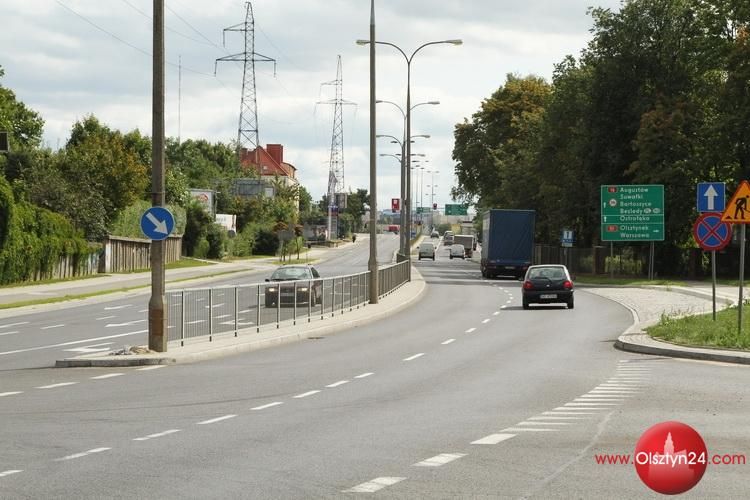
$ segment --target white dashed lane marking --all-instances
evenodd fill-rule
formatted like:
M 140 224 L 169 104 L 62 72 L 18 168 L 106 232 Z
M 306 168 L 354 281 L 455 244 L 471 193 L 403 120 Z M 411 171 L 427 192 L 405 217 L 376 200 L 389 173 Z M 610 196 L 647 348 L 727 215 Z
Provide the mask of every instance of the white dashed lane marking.
M 514 434 L 497 433 L 499 434 L 492 434 L 478 440 L 471 442 L 471 444 L 485 445 L 485 444 L 489 445 L 493 445 L 509 439 L 517 435 Z
M 368 482 L 362 483 L 349 489 L 342 491 L 346 493 L 374 493 L 388 486 L 393 485 L 406 479 L 403 477 L 378 477 Z
M 361 374 L 354 377 L 354 378 L 359 379 L 365 378 L 370 376 L 374 374 L 373 372 L 367 372 L 362 374 Z
M 207 420 L 203 421 L 197 423 L 197 425 L 206 425 L 215 423 L 219 422 L 233 418 L 237 416 L 236 414 L 229 414 L 231 415 L 227 415 Z
M 98 321 L 115 318 L 117 316 L 115 315 L 111 315 L 107 316 L 96 318 L 97 322 Z
M 138 334 L 145 333 L 149 330 L 142 330 L 138 331 L 107 336 L 101 337 L 68 342 L 50 345 L 33 347 L 31 348 L 19 349 L 11 351 L 0 352 L 0 355 L 6 355 L 52 348 L 62 347 L 84 343 L 87 343 L 92 341 L 103 340 Z
M 12 391 L 8 392 L 4 392 L 0 393 L 0 397 L 2 397 L 20 394 L 24 392 L 22 391 Z
M 102 448 L 97 448 L 89 450 L 85 452 L 78 453 L 66 456 L 61 458 L 55 459 L 55 461 L 62 461 L 80 458 L 84 457 L 88 455 L 99 453 L 110 450 L 112 449 L 108 447 L 100 447 Z
M 527 419 L 531 421 L 538 420 L 584 420 L 589 417 L 566 416 L 535 416 Z M 544 412 L 547 413 L 549 412 Z
M 133 441 L 146 441 L 152 439 L 161 437 L 176 433 L 182 431 L 179 429 L 169 429 L 171 430 L 164 431 L 160 433 L 157 433 L 153 434 L 143 437 L 134 438 Z
M 59 383 L 35 387 L 38 389 L 51 389 L 66 386 L 77 384 L 77 382 L 67 382 L 63 383 Z
M 490 320 L 488 317 L 486 320 L 485 318 L 482 322 L 482 324 L 485 324 L 489 322 Z
M 597 415 L 594 413 L 585 412 L 581 412 L 553 411 L 542 412 L 543 415 L 553 415 L 557 416 L 564 415 L 576 415 L 574 416 L 583 415 Z
M 403 361 L 411 361 L 416 359 L 425 355 L 425 353 L 419 353 L 403 359 Z
M 541 422 L 531 421 L 523 421 L 516 425 L 525 426 L 536 426 L 534 425 L 543 426 L 547 426 L 554 425 L 560 426 L 573 425 L 568 422 L 559 422 L 545 421 Z
M 298 399 L 307 397 L 321 392 L 320 390 L 312 390 L 307 392 L 293 396 L 293 398 L 297 398 Z
M 459 453 L 444 453 L 427 459 L 423 461 L 413 464 L 414 466 L 427 467 L 436 467 L 441 466 L 456 460 L 465 456 L 467 454 Z
M 530 427 L 510 427 L 502 430 L 504 432 L 557 432 L 559 429 L 542 428 Z
M 440 344 L 444 345 L 447 345 L 452 343 L 455 342 L 455 339 L 453 338 L 445 340 Z
M 475 331 L 477 329 L 475 328 L 470 328 L 466 330 L 465 333 L 471 333 Z
M 25 322 L 18 322 L 2 325 L 0 325 L 0 329 L 3 329 L 12 327 L 17 326 L 24 325 L 30 323 L 27 321 L 23 321 Z
M 148 366 L 135 369 L 138 371 L 147 371 L 159 369 L 165 367 L 165 365 L 151 365 L 153 366 Z
M 110 306 L 104 307 L 104 310 L 118 310 L 132 306 L 132 304 L 124 304 L 126 305 L 114 306 Z
M 111 374 L 106 374 L 98 376 L 92 377 L 90 378 L 93 380 L 101 380 L 105 379 L 112 378 L 124 375 L 124 373 L 109 373 Z
M 250 409 L 255 411 L 262 410 L 273 407 L 278 406 L 283 404 L 283 402 L 274 402 L 267 404 L 252 408 Z
M 6 336 L 13 335 L 19 333 L 19 331 L 7 331 L 9 332 L 4 332 L 0 333 L 0 336 Z
M 23 470 L 8 470 L 0 472 L 0 478 L 23 472 Z
M 50 325 L 43 327 L 39 328 L 43 330 L 58 328 L 63 327 L 66 325 L 64 324 L 58 324 L 54 325 Z
M 345 384 L 349 382 L 349 380 L 341 380 L 334 383 L 325 386 L 328 388 L 334 388 Z
M 135 320 L 121 323 L 107 324 L 104 326 L 107 328 L 116 327 L 131 326 L 135 324 L 142 323 L 146 322 L 148 320 L 144 319 L 140 319 L 142 320 Z

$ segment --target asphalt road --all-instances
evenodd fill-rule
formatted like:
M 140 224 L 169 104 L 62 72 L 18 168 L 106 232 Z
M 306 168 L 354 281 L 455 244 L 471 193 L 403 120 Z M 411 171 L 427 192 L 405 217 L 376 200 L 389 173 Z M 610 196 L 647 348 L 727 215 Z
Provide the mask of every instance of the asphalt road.
M 147 332 L 148 305 L 150 290 L 129 293 L 124 297 L 100 300 L 93 303 L 83 303 L 74 302 L 39 308 L 36 312 L 0 319 L 0 371 L 53 366 L 56 359 L 92 352 L 113 350 L 128 345 L 142 345 L 148 343 Z M 369 252 L 369 238 L 359 238 L 356 243 L 331 252 L 329 259 L 316 265 L 322 276 L 327 277 L 366 271 Z M 211 282 L 211 287 L 225 286 L 230 287 L 262 282 L 271 274 L 273 266 L 261 271 L 236 275 L 229 275 Z M 398 246 L 398 236 L 386 234 L 378 237 L 378 260 L 381 265 L 390 263 L 394 251 Z M 233 325 L 221 324 L 228 321 L 227 306 L 223 308 L 212 309 L 217 329 L 232 330 Z M 247 311 L 241 319 L 241 327 L 255 324 L 255 311 Z M 263 325 L 275 319 L 275 312 L 264 312 Z M 185 286 L 178 283 L 168 286 L 168 292 L 181 289 Z M 170 325 L 178 321 L 177 314 L 172 314 Z M 292 316 L 288 307 L 283 310 L 283 316 Z M 199 321 L 188 317 L 187 322 Z M 186 326 L 195 329 L 199 324 Z
M 677 419 L 698 428 L 712 453 L 746 453 L 750 447 L 745 396 L 750 377 L 747 367 L 680 361 L 626 354 L 612 349 L 613 339 L 631 323 L 630 312 L 609 300 L 578 290 L 575 311 L 549 305 L 525 312 L 521 307 L 519 281 L 482 281 L 475 263 L 447 259 L 439 252 L 437 260 L 417 263 L 429 286 L 418 304 L 379 322 L 344 333 L 199 364 L 169 366 L 157 369 L 68 369 L 6 370 L 0 380 L 0 398 L 0 440 L 6 444 L 0 459 L 0 498 L 348 498 L 370 493 L 389 498 L 656 498 L 638 479 L 632 466 L 595 464 L 594 453 L 630 453 L 644 429 L 660 421 Z M 713 466 L 687 498 L 744 498 L 750 488 L 746 466 Z

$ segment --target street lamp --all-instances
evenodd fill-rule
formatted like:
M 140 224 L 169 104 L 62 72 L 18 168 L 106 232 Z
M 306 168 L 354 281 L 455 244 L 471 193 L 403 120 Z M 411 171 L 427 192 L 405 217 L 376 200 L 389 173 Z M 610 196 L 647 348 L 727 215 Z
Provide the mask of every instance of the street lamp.
M 438 41 L 428 42 L 423 44 L 413 51 L 411 55 L 407 56 L 405 52 L 398 46 L 390 42 L 374 41 L 374 44 L 379 44 L 388 45 L 399 51 L 404 57 L 407 64 L 407 89 L 406 112 L 406 131 L 405 138 L 411 137 L 411 108 L 410 85 L 410 66 L 413 59 L 420 50 L 430 45 L 444 44 L 459 45 L 463 44 L 461 39 L 450 39 Z M 406 167 L 405 171 L 406 177 L 406 186 L 405 193 L 410 193 L 411 186 L 410 157 L 411 150 L 410 145 L 411 140 L 406 140 Z M 373 44 L 371 36 L 371 40 L 356 40 L 359 45 Z M 408 217 L 406 223 L 409 236 L 411 231 L 410 217 Z M 411 259 L 409 247 L 406 258 Z
M 409 237 L 405 235 L 409 234 L 406 229 L 407 225 L 405 216 L 400 219 L 400 254 L 405 260 L 409 252 Z M 406 189 L 408 175 L 406 172 L 406 162 L 402 162 L 400 179 L 401 183 L 401 200 L 402 206 L 411 206 L 410 197 Z M 405 155 L 406 142 L 407 115 L 399 104 L 388 100 L 377 100 L 376 103 L 383 103 L 390 104 L 396 107 L 402 115 L 404 122 L 404 134 L 403 142 L 399 141 L 392 136 L 387 136 L 392 138 L 402 146 L 402 159 Z M 440 101 L 434 100 L 416 104 L 410 108 L 410 111 L 420 106 L 427 105 L 439 105 Z M 418 137 L 429 138 L 430 135 L 415 135 L 410 137 L 409 143 L 413 142 L 411 139 Z

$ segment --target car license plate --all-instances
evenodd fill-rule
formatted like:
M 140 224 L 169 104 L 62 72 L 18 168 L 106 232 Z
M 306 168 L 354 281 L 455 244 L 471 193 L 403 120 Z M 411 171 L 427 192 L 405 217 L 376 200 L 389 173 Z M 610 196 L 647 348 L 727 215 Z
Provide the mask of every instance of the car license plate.
M 556 299 L 558 295 L 554 294 L 543 294 L 539 296 L 542 299 Z
M 509 270 L 513 270 L 516 268 L 513 266 L 504 266 L 504 269 Z

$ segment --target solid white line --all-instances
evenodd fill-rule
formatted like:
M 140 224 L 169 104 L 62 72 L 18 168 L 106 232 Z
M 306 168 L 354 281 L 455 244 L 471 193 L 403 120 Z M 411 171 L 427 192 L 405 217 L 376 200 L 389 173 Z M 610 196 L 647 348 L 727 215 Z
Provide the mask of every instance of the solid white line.
M 427 459 L 417 463 L 413 464 L 413 466 L 432 467 L 436 467 L 441 466 L 456 460 L 465 456 L 467 454 L 459 453 L 445 453 Z
M 2 397 L 14 395 L 23 393 L 23 391 L 9 391 L 11 392 L 6 392 L 0 393 L 0 397 Z
M 418 358 L 422 356 L 424 356 L 425 353 L 419 353 L 403 359 L 403 361 L 410 361 Z
M 51 348 L 64 347 L 69 345 L 73 345 L 95 341 L 116 338 L 148 332 L 148 330 L 138 330 L 140 331 L 119 334 L 88 339 L 68 342 L 63 343 L 29 348 L 3 352 L 0 352 L 0 355 L 4 355 L 13 354 Z
M 131 326 L 138 323 L 146 322 L 148 320 L 144 319 L 140 319 L 142 320 L 136 320 L 120 323 L 112 324 L 108 324 L 104 326 L 107 328 L 114 327 Z
M 485 324 L 489 322 L 490 320 L 488 317 L 486 320 L 485 318 L 482 322 L 482 324 Z
M 361 374 L 354 377 L 354 378 L 359 379 L 365 378 L 370 376 L 374 374 L 373 372 L 367 372 L 362 374 Z
M 570 407 L 558 407 L 553 410 L 563 412 L 581 410 L 590 411 L 609 410 L 610 408 L 585 407 L 584 408 Z M 569 413 L 572 414 L 574 413 Z
M 0 333 L 0 336 L 7 336 L 19 333 L 19 331 L 8 331 L 10 332 L 6 332 Z
M 150 365 L 152 366 L 148 366 L 135 369 L 138 371 L 147 371 L 159 369 L 165 367 L 165 365 Z
M 475 328 L 469 328 L 469 329 L 464 332 L 467 333 L 471 333 L 475 331 L 477 329 Z
M 158 433 L 152 434 L 144 437 L 134 438 L 133 441 L 144 441 L 148 440 L 165 436 L 171 434 L 176 433 L 181 431 L 178 429 L 173 429 Z
M 14 474 L 19 473 L 24 471 L 22 470 L 8 470 L 0 472 L 0 477 L 5 477 Z
M 484 444 L 493 445 L 498 443 L 509 439 L 516 436 L 516 434 L 504 434 L 498 433 L 496 434 L 492 434 L 484 437 L 475 441 L 471 442 L 471 444 L 478 444 L 482 445 Z
M 112 373 L 108 374 L 98 376 L 92 377 L 90 378 L 93 380 L 99 380 L 111 378 L 121 376 L 125 374 L 123 373 Z
M 89 450 L 85 452 L 78 453 L 66 456 L 61 458 L 55 459 L 55 461 L 60 461 L 74 459 L 84 457 L 91 454 L 99 453 L 105 451 L 112 449 L 108 447 L 103 447 L 101 448 L 97 448 Z
M 276 406 L 281 405 L 284 403 L 282 402 L 274 402 L 268 404 L 252 408 L 250 409 L 253 410 L 261 410 Z
M 319 390 L 312 390 L 307 392 L 293 396 L 293 398 L 298 398 L 296 399 L 303 398 L 315 394 L 322 392 Z
M 43 386 L 39 386 L 35 388 L 39 389 L 49 389 L 66 386 L 77 384 L 79 382 L 67 382 L 63 383 L 59 383 Z
M 542 426 L 547 425 L 560 425 L 558 426 L 572 425 L 571 423 L 567 422 L 551 422 L 547 421 L 543 422 L 528 421 L 524 421 L 517 424 L 518 425 L 527 425 L 531 426 L 538 425 Z
M 450 338 L 452 339 L 447 339 L 447 340 L 442 342 L 441 345 L 447 345 L 456 341 L 455 340 L 454 338 Z
M 342 491 L 349 493 L 373 493 L 383 488 L 397 483 L 406 479 L 403 477 L 378 477 L 368 482 L 362 483 L 349 489 Z
M 196 425 L 204 425 L 216 423 L 222 421 L 233 418 L 237 416 L 236 414 L 230 414 L 224 416 L 211 419 L 196 423 L 198 424 Z
M 126 305 L 114 306 L 110 306 L 104 307 L 104 310 L 117 310 L 125 308 L 130 307 L 133 305 L 131 304 L 124 304 Z
M 584 420 L 588 418 L 583 418 L 575 416 L 535 416 L 527 419 L 531 421 L 538 420 Z
M 43 330 L 56 328 L 63 327 L 66 325 L 64 324 L 58 324 L 54 325 L 50 325 L 43 327 L 39 328 Z
M 325 386 L 328 388 L 334 388 L 345 384 L 349 382 L 349 380 L 342 380 Z
M 505 432 L 555 432 L 560 430 L 558 429 L 536 428 L 534 427 L 510 427 L 502 430 Z
M 96 318 L 97 321 L 109 319 L 114 318 L 117 316 L 115 315 L 111 315 L 107 316 Z
M 598 397 L 583 396 L 579 398 L 577 398 L 573 401 L 578 402 L 622 402 L 626 400 L 622 398 Z
M 14 326 L 18 326 L 23 325 L 30 323 L 27 321 L 23 321 L 25 322 L 18 322 L 9 324 L 1 325 L 0 324 L 0 329 L 9 328 Z

